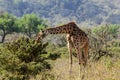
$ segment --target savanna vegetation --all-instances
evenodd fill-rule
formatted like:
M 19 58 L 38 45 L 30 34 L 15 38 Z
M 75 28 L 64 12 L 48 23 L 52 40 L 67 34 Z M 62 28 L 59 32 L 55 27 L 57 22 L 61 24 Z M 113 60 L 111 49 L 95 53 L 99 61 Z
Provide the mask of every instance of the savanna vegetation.
M 0 34 L 1 38 L 0 51 L 0 79 L 3 80 L 70 80 L 69 77 L 69 73 L 68 69 L 69 65 L 68 57 L 69 57 L 66 45 L 65 35 L 48 36 L 44 39 L 36 44 L 35 41 L 36 34 L 42 29 L 48 28 L 49 25 L 47 25 L 45 20 L 36 16 L 35 14 L 28 14 L 24 15 L 21 17 L 17 17 L 13 15 L 6 13 L 0 15 Z M 104 25 L 100 25 L 90 28 L 84 27 L 84 30 L 87 34 L 89 38 L 90 49 L 89 50 L 89 54 L 87 75 L 85 75 L 84 80 L 119 80 L 120 78 L 120 34 L 120 25 L 114 24 L 108 24 Z M 73 55 L 74 55 L 73 74 L 72 80 L 76 80 L 78 79 L 79 69 L 78 61 L 76 57 L 75 51 L 74 50 Z M 56 42 L 53 41 L 56 40 Z

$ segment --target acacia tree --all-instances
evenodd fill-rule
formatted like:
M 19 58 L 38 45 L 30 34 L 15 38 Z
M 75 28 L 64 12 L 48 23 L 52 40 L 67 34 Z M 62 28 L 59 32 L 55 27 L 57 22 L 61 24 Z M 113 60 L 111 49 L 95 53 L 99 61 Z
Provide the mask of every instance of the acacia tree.
M 27 14 L 25 15 L 19 19 L 18 26 L 19 27 L 21 27 L 21 31 L 24 33 L 30 38 L 32 37 L 32 34 L 37 34 L 37 32 L 41 29 L 39 28 L 44 28 L 48 26 L 46 25 L 44 20 L 42 19 L 41 19 L 34 14 Z
M 112 55 L 110 49 L 109 51 L 109 47 L 111 47 L 109 44 L 110 40 L 111 42 L 112 40 L 117 38 L 118 34 L 117 33 L 120 27 L 119 25 L 114 25 L 116 24 L 112 25 L 113 24 L 109 25 L 104 25 L 93 28 L 91 32 L 89 29 L 89 33 L 90 45 L 91 49 L 90 50 L 92 51 L 90 51 L 92 55 L 93 59 L 98 60 L 103 56 L 107 55 L 111 56 Z
M 17 27 L 13 24 L 16 23 L 14 21 L 16 20 L 15 16 L 12 15 L 7 13 L 3 13 L 5 14 L 0 15 L 0 28 L 2 36 L 2 41 L 1 42 L 3 43 L 7 34 L 11 34 L 12 32 L 16 32 L 17 31 Z

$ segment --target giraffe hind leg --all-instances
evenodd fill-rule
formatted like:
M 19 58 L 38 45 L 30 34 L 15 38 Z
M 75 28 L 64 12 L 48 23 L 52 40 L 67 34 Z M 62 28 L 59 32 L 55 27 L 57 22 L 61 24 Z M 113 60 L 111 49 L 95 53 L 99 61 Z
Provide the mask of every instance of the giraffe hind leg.
M 88 57 L 88 51 L 89 47 L 88 44 L 86 44 L 83 49 L 84 53 L 83 53 L 85 64 L 86 65 Z
M 88 55 L 88 51 L 89 47 L 87 43 L 83 48 L 83 58 L 85 62 L 83 65 L 84 69 L 82 70 L 84 70 L 83 74 L 83 78 L 84 78 L 88 79 L 88 67 L 87 63 Z
M 78 53 L 77 53 L 79 61 L 79 64 L 84 64 L 85 63 L 82 53 L 82 49 L 80 49 L 82 48 L 78 49 Z

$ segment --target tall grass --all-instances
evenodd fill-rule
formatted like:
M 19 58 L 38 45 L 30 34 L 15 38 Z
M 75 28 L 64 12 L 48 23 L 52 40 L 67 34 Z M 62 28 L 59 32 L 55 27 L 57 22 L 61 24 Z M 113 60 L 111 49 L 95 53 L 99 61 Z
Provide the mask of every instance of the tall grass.
M 120 61 L 119 54 L 120 52 L 116 52 L 112 57 L 108 56 L 105 56 L 101 58 L 100 59 L 99 61 L 95 61 L 89 60 L 84 72 L 84 70 L 81 72 L 83 76 L 84 73 L 84 76 L 83 80 L 119 80 L 120 78 Z M 69 70 L 69 60 L 67 55 L 65 59 L 65 57 L 62 57 L 53 62 L 52 63 L 52 67 L 53 67 L 51 71 L 51 72 L 48 73 L 53 75 L 55 76 L 51 78 L 51 76 L 49 76 L 46 78 L 43 79 L 48 80 L 80 80 L 79 73 L 80 75 L 80 67 L 78 63 L 78 61 L 76 57 L 73 58 L 73 63 L 71 76 L 70 77 Z M 40 74 L 35 78 L 31 78 L 31 80 L 43 80 L 39 78 L 41 78 L 41 74 Z
M 115 59 L 112 58 L 112 59 L 109 57 L 105 58 L 105 57 L 99 61 L 95 62 L 90 61 L 87 66 L 86 69 L 87 73 L 86 74 L 84 73 L 85 74 L 84 79 L 85 80 L 119 80 L 120 78 L 120 59 L 117 58 Z M 77 59 L 74 59 L 74 61 L 72 69 L 72 76 L 70 79 L 69 70 L 69 63 L 68 59 L 62 58 L 60 59 L 59 59 L 56 61 L 52 70 L 52 73 L 55 75 L 56 79 L 57 80 L 79 80 L 79 67 Z

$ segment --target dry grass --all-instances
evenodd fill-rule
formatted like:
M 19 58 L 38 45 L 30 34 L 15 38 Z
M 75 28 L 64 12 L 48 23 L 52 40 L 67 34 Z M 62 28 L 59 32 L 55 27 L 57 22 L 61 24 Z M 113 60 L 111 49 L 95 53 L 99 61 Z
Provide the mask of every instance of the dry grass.
M 84 80 L 119 80 L 120 78 L 120 60 L 115 61 L 117 62 L 113 61 L 115 62 L 110 61 L 110 59 L 106 60 L 106 59 L 102 60 L 101 60 L 97 62 L 90 62 L 87 67 L 86 69 L 87 73 L 83 73 L 85 74 Z M 52 72 L 56 76 L 56 80 L 80 80 L 79 77 L 79 69 L 80 71 L 78 63 L 76 59 L 74 61 L 72 72 L 72 77 L 69 77 L 69 63 L 68 59 L 62 58 L 64 59 L 59 59 L 55 62 Z
M 109 58 L 104 58 L 99 61 L 95 62 L 89 62 L 87 67 L 86 70 L 87 73 L 84 73 L 84 78 L 82 80 L 115 80 L 119 80 L 120 78 L 120 60 L 119 58 L 115 59 L 112 59 L 108 57 Z M 80 70 L 77 59 L 74 58 L 74 60 L 72 72 L 71 76 L 70 78 L 69 71 L 69 63 L 68 58 L 59 58 L 61 59 L 57 59 L 54 64 L 51 73 L 55 75 L 55 79 L 47 79 L 47 78 L 44 80 L 80 80 L 82 79 L 80 79 L 79 74 L 79 70 Z M 42 77 L 39 75 L 35 78 L 29 79 L 32 80 L 41 80 L 40 78 Z M 83 70 L 82 72 L 84 72 Z
M 81 71 L 82 75 L 83 73 L 84 75 L 84 79 L 82 80 L 120 80 L 120 52 L 118 51 L 119 49 L 115 51 L 113 48 L 114 54 L 114 56 L 113 57 L 105 56 L 103 57 L 98 61 L 97 62 L 89 61 L 87 66 L 85 70 L 85 74 L 83 69 L 83 71 Z M 50 73 L 50 74 L 54 74 L 55 78 L 53 79 L 50 78 L 46 79 L 48 78 L 43 79 L 44 80 L 81 80 L 79 76 L 80 72 L 80 69 L 78 62 L 78 61 L 74 56 L 73 60 L 73 64 L 72 73 L 70 77 L 69 70 L 69 61 L 68 54 L 67 56 L 63 56 L 60 58 L 51 63 L 53 68 L 52 69 Z M 43 80 L 41 79 L 41 78 L 40 74 L 39 76 L 38 74 L 36 78 L 29 79 L 32 80 Z

